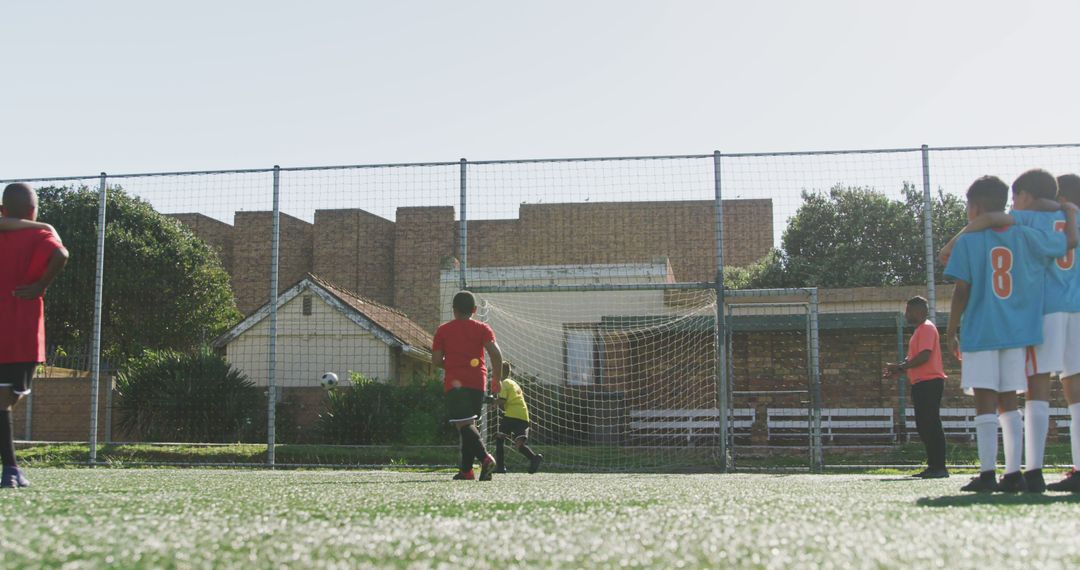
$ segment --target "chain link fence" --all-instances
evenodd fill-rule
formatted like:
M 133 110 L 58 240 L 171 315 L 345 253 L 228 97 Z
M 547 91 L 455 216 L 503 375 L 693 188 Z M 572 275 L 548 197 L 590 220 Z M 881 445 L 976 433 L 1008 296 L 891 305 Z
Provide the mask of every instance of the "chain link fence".
M 844 463 L 891 463 L 917 441 L 906 380 L 881 380 L 882 367 L 903 357 L 910 332 L 901 315 L 906 298 L 927 296 L 938 327 L 945 328 L 951 289 L 934 260 L 935 250 L 964 224 L 963 193 L 974 178 L 989 173 L 1010 181 L 1028 168 L 1074 173 L 1080 164 L 1080 145 L 1017 146 L 561 159 L 284 168 L 25 179 L 39 190 L 41 220 L 55 224 L 71 253 L 70 264 L 45 297 L 50 358 L 15 421 L 28 441 L 88 441 L 90 463 L 101 462 L 100 450 L 155 443 L 223 449 L 208 455 L 223 464 L 312 465 L 453 465 L 457 440 L 443 418 L 440 371 L 430 365 L 432 333 L 451 316 L 450 299 L 461 288 L 478 293 L 478 318 L 491 324 L 530 406 L 533 445 L 553 468 L 588 470 L 724 470 L 785 467 L 816 470 Z M 942 408 L 951 442 L 972 441 L 970 402 L 959 392 L 959 364 L 946 354 L 947 386 Z M 1054 418 L 1051 436 L 1067 435 L 1065 418 Z M 157 461 L 184 462 L 180 452 L 155 454 Z M 489 437 L 499 430 L 496 415 L 484 418 Z

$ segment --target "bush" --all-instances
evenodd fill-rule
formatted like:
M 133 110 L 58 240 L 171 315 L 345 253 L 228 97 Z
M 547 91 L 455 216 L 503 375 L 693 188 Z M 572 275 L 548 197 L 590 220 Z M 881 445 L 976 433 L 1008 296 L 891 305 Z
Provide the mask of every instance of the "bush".
M 183 354 L 171 351 L 147 351 L 126 364 L 117 377 L 118 402 L 117 407 L 121 428 L 131 436 L 147 441 L 221 443 L 239 441 L 260 416 L 260 408 L 265 400 L 261 391 L 241 372 L 233 368 L 220 356 L 204 348 L 192 354 Z
M 442 381 L 434 378 L 415 378 L 409 384 L 402 386 L 389 385 L 353 372 L 348 384 L 330 391 L 327 411 L 320 415 L 316 425 L 323 441 L 327 443 L 360 445 L 389 444 L 426 445 L 453 443 L 457 435 L 444 420 L 445 412 Z

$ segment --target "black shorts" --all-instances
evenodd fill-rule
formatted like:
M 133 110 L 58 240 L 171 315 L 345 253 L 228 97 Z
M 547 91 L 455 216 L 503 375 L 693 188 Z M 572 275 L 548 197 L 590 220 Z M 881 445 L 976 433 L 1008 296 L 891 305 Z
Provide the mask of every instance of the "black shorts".
M 463 421 L 473 419 L 478 419 L 482 411 L 484 395 L 483 391 L 467 388 L 454 388 L 446 393 L 447 400 L 446 401 L 447 417 L 450 422 Z
M 528 438 L 529 426 L 529 422 L 515 418 L 501 417 L 499 427 L 499 432 L 509 436 L 511 440 L 516 440 L 520 438 Z
M 29 393 L 31 388 L 31 381 L 38 364 L 32 363 L 8 363 L 0 364 L 0 389 L 6 388 L 10 389 L 13 394 L 20 395 L 24 395 Z

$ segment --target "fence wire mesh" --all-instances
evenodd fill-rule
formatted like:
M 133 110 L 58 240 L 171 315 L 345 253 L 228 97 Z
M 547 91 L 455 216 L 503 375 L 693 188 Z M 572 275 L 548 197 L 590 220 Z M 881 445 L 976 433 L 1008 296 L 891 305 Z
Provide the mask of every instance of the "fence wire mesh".
M 455 465 L 457 436 L 444 420 L 442 371 L 431 364 L 432 334 L 451 317 L 450 298 L 463 287 L 478 292 L 479 318 L 492 325 L 532 413 L 532 442 L 553 467 L 586 470 L 720 469 L 786 466 L 815 469 L 842 462 L 892 462 L 916 438 L 908 382 L 881 379 L 883 365 L 903 358 L 911 328 L 902 317 L 904 302 L 914 294 L 929 298 L 939 328 L 947 323 L 951 287 L 932 257 L 965 224 L 964 190 L 978 176 L 995 173 L 1007 182 L 1035 166 L 1059 174 L 1078 170 L 1080 145 L 1034 146 L 507 161 L 285 168 L 273 170 L 106 175 L 106 224 L 97 226 L 101 176 L 33 179 L 41 199 L 40 218 L 55 226 L 73 255 L 46 298 L 49 357 L 29 400 L 15 410 L 16 433 L 31 442 L 236 444 L 213 456 L 218 463 Z M 971 442 L 970 402 L 958 389 L 959 364 L 946 353 L 947 385 L 942 405 L 948 437 Z M 496 409 L 486 407 L 482 421 L 491 445 L 500 426 Z M 100 387 L 95 417 L 91 372 L 94 354 L 100 355 Z M 94 274 L 103 268 L 103 301 L 94 305 Z M 1052 422 L 1051 438 L 1067 435 L 1068 423 Z M 100 345 L 93 344 L 94 311 L 101 316 Z M 96 258 L 95 242 L 104 237 L 104 257 Z

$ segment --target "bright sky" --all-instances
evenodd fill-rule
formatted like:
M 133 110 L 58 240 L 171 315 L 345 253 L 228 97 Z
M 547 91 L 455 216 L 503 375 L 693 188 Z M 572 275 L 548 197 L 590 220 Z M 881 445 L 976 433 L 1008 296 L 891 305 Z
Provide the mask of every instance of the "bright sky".
M 556 1 L 534 2 L 283 2 L 215 1 L 176 2 L 110 1 L 5 2 L 0 7 L 0 58 L 6 85 L 0 92 L 0 178 L 225 168 L 488 159 L 855 148 L 1075 142 L 1080 138 L 1080 83 L 1076 63 L 1080 2 L 882 2 Z

